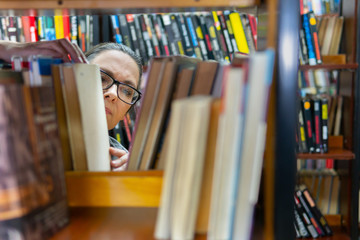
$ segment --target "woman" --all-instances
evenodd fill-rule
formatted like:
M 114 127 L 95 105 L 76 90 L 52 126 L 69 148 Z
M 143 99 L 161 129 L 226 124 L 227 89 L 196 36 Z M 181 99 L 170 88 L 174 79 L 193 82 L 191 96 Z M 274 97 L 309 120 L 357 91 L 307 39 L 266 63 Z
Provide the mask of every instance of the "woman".
M 141 58 L 137 55 L 129 48 L 123 45 L 115 43 L 101 43 L 85 53 L 85 55 L 90 63 L 100 66 L 103 89 L 104 99 L 108 130 L 112 129 L 117 125 L 120 120 L 123 120 L 125 115 L 134 103 L 140 99 L 141 95 L 137 88 L 142 75 L 142 69 Z M 110 146 L 110 154 L 116 158 L 112 160 L 111 165 L 113 171 L 121 171 L 126 169 L 128 158 L 128 151 L 115 139 L 109 136 Z
M 129 48 L 123 45 L 112 43 L 103 43 L 96 46 L 86 53 L 86 58 L 77 45 L 71 43 L 66 39 L 31 43 L 18 43 L 6 41 L 0 41 L 0 59 L 10 62 L 13 55 L 25 57 L 39 54 L 47 56 L 51 56 L 61 58 L 66 62 L 80 62 L 84 63 L 88 61 L 93 64 L 100 65 L 103 86 L 103 90 L 107 122 L 109 130 L 115 127 L 118 122 L 123 119 L 125 115 L 134 103 L 139 100 L 141 95 L 137 88 L 142 76 L 142 69 L 141 58 L 137 55 Z M 111 166 L 113 171 L 118 171 L 125 170 L 128 159 L 128 151 L 119 143 L 113 138 L 109 136 L 110 146 L 110 153 L 113 159 Z

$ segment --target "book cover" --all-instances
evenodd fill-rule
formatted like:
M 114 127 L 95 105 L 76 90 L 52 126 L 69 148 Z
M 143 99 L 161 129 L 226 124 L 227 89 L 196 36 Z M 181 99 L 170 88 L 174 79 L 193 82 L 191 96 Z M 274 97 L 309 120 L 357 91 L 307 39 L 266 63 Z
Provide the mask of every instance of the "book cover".
M 192 57 L 195 57 L 195 53 L 192 44 L 186 22 L 184 15 L 180 13 L 176 13 L 178 14 L 175 14 L 175 18 L 178 25 L 179 30 L 183 45 L 184 49 L 185 55 Z
M 197 40 L 199 44 L 203 59 L 203 60 L 207 60 L 211 59 L 209 55 L 205 41 L 205 39 L 201 26 L 200 21 L 197 15 L 193 14 L 191 14 L 191 16 L 192 24 L 196 34 Z
M 140 51 L 140 45 L 139 43 L 140 39 L 138 39 L 136 31 L 134 19 L 133 14 L 126 14 L 126 20 L 128 24 L 129 28 L 129 32 L 130 32 L 133 49 L 135 53 L 139 56 L 143 56 L 142 55 Z
M 119 19 L 117 15 L 111 15 L 110 18 L 111 18 L 111 22 L 113 37 L 114 42 L 122 44 L 123 40 L 122 41 L 122 37 L 120 33 L 119 23 Z
M 191 14 L 189 13 L 185 13 L 185 16 L 186 22 L 189 32 L 190 37 L 192 42 L 192 46 L 193 46 L 196 57 L 200 59 L 203 59 L 202 53 L 197 38 L 194 26 L 191 18 Z
M 315 55 L 316 60 L 317 64 L 321 64 L 322 62 L 321 51 L 319 42 L 318 31 L 318 26 L 317 20 L 315 16 L 314 12 L 310 12 L 306 14 L 308 14 L 309 26 L 311 35 L 311 39 L 313 44 Z
M 134 49 L 133 45 L 133 41 L 132 40 L 131 35 L 127 21 L 126 16 L 125 14 L 120 14 L 118 15 L 119 21 L 119 25 L 120 31 L 122 38 L 123 44 L 124 44 L 130 48 L 130 49 Z
M 198 63 L 196 69 L 194 79 L 192 84 L 191 91 L 190 95 L 210 95 L 213 87 L 214 79 L 215 81 L 217 71 L 219 64 L 218 62 L 210 60 L 206 61 L 203 61 Z
M 308 14 L 303 14 L 301 18 L 302 24 L 303 30 L 304 28 L 305 37 L 308 53 L 309 66 L 310 65 L 316 65 L 317 63 L 315 52 L 315 47 L 313 44 L 312 40 L 312 36 L 310 28 L 309 18 Z

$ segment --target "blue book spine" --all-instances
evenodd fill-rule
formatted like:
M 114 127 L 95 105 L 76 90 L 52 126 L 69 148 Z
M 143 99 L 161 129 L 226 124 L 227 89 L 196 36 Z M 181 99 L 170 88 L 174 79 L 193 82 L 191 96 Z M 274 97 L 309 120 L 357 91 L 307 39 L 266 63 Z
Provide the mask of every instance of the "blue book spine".
M 312 39 L 310 30 L 309 19 L 307 14 L 303 14 L 302 17 L 302 23 L 305 34 L 305 38 L 308 50 L 308 55 L 309 65 L 316 65 L 316 58 L 313 44 L 312 43 Z

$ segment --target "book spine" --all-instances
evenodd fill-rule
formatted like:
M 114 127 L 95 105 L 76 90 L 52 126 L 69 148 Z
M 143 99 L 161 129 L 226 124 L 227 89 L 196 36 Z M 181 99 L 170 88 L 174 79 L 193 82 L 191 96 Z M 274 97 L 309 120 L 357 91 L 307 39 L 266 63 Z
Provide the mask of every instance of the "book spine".
M 294 207 L 295 223 L 296 227 L 297 226 L 300 237 L 310 237 L 310 235 L 307 229 L 306 228 L 306 227 L 297 210 L 295 206 Z
M 202 29 L 200 25 L 200 21 L 197 15 L 192 14 L 191 17 L 192 21 L 195 31 L 197 39 L 198 40 L 202 55 L 204 60 L 209 60 L 210 58 L 206 45 L 203 32 L 202 33 Z
M 311 37 L 312 42 L 314 47 L 315 56 L 317 64 L 321 64 L 322 63 L 322 59 L 321 57 L 319 40 L 318 36 L 317 27 L 317 21 L 314 12 L 309 12 L 308 15 L 309 22 L 309 26 Z
M 139 47 L 143 63 L 143 65 L 146 65 L 148 63 L 149 59 L 147 52 L 147 51 L 144 39 L 143 38 L 141 26 L 140 20 L 138 15 L 133 14 L 133 16 L 135 27 L 136 32 L 138 41 L 139 43 Z
M 250 53 L 255 51 L 255 45 L 253 37 L 250 26 L 250 22 L 247 14 L 243 13 L 240 14 L 240 18 L 243 25 L 245 35 L 248 45 Z
M 312 42 L 312 38 L 309 23 L 309 18 L 307 13 L 302 15 L 302 25 L 304 30 L 306 43 L 307 45 L 308 53 L 308 57 L 309 65 L 316 65 L 317 61 L 316 62 L 316 57 L 314 47 Z
M 145 43 L 146 48 L 147 52 L 147 56 L 150 58 L 155 55 L 155 52 L 152 43 L 151 39 L 147 30 L 147 26 L 145 20 L 144 15 L 138 15 L 141 29 L 142 36 Z
M 254 46 L 255 44 L 255 49 L 257 49 L 257 21 L 256 17 L 250 14 L 246 15 L 248 16 L 250 26 L 252 35 L 253 36 Z
M 171 21 L 170 16 L 169 14 L 166 14 L 162 15 L 164 26 L 167 33 L 168 38 L 169 42 L 170 50 L 171 54 L 176 55 L 180 54 L 179 50 L 176 44 L 176 42 L 175 35 L 171 26 Z
M 302 107 L 304 119 L 306 133 L 307 141 L 307 145 L 310 153 L 315 151 L 314 137 L 313 130 L 313 120 L 311 110 L 311 101 L 308 99 L 303 99 L 302 102 Z
M 123 43 L 131 49 L 135 49 L 133 47 L 131 36 L 129 29 L 127 20 L 125 14 L 120 14 L 118 15 L 119 21 L 119 27 L 121 35 L 122 35 Z
M 126 20 L 128 24 L 129 28 L 129 32 L 131 36 L 132 43 L 133 49 L 137 55 L 141 56 L 139 41 L 139 39 L 137 37 L 135 25 L 133 14 L 126 14 Z
M 308 53 L 307 45 L 306 44 L 305 33 L 303 28 L 302 27 L 299 31 L 299 35 L 300 49 L 300 55 L 302 60 L 303 60 L 302 64 L 309 64 Z
M 313 198 L 310 194 L 310 193 L 306 187 L 303 191 L 302 189 L 302 194 L 304 195 L 307 202 L 308 206 L 312 212 L 314 216 L 318 221 L 321 228 L 325 235 L 329 236 L 333 234 L 333 233 L 325 218 L 318 208 L 317 207 Z
M 239 52 L 235 38 L 233 29 L 230 19 L 230 11 L 224 11 L 224 15 L 227 27 L 231 41 L 233 48 L 234 52 Z
M 303 194 L 301 190 L 297 190 L 296 193 L 297 196 L 301 204 L 304 209 L 304 211 L 310 220 L 315 229 L 319 235 L 320 236 L 324 236 L 325 234 L 321 228 L 321 227 L 318 221 L 315 217 L 311 211 Z
M 120 33 L 119 23 L 118 16 L 116 15 L 111 15 L 110 18 L 111 16 L 111 20 L 112 28 L 113 38 L 116 43 L 122 44 L 122 37 Z
M 212 11 L 212 15 L 214 23 L 214 26 L 216 30 L 216 36 L 220 43 L 220 47 L 225 60 L 229 62 L 230 62 L 229 52 L 225 38 L 219 18 L 216 11 Z
M 101 37 L 100 31 L 100 27 L 99 16 L 97 15 L 92 15 L 92 36 L 93 34 L 92 41 L 92 46 L 95 46 L 99 44 L 100 42 L 100 35 Z
M 70 23 L 71 29 L 70 33 L 71 37 L 71 42 L 75 44 L 78 44 L 78 29 L 77 31 L 78 25 L 77 16 L 71 16 L 70 19 Z
M 324 96 L 321 100 L 321 112 L 322 132 L 322 136 L 323 150 L 326 154 L 328 151 L 328 99 L 325 97 Z
M 220 40 L 217 36 L 215 26 L 213 19 L 213 17 L 209 14 L 207 14 L 203 16 L 205 21 L 206 29 L 208 32 L 211 45 L 213 50 L 214 58 L 218 61 L 222 61 L 226 58 L 225 57 L 221 48 L 219 44 Z
M 184 44 L 184 47 L 185 55 L 192 57 L 195 57 L 195 53 L 192 44 L 186 22 L 184 15 L 180 13 L 179 13 L 175 15 L 177 24 L 178 24 L 178 28 L 180 29 L 180 35 Z
M 62 18 L 63 16 L 63 21 L 64 33 L 64 37 L 68 39 L 70 41 L 71 41 L 70 34 L 70 17 L 67 15 L 63 15 Z
M 175 14 L 170 14 L 170 18 L 171 24 L 172 33 L 174 34 L 174 40 L 180 55 L 185 55 L 185 51 L 184 44 L 182 40 L 181 33 L 176 19 Z
M 202 59 L 203 59 L 202 53 L 197 38 L 194 26 L 192 21 L 191 16 L 190 14 L 186 14 L 185 19 L 186 17 L 186 21 L 189 31 L 189 32 L 191 39 L 195 54 L 197 58 Z
M 214 54 L 214 50 L 211 44 L 211 41 L 209 32 L 206 25 L 205 16 L 201 14 L 197 16 L 198 17 L 201 29 L 204 37 L 205 43 L 207 50 L 209 59 L 216 60 Z
M 249 48 L 245 34 L 243 25 L 242 24 L 240 16 L 238 12 L 233 12 L 229 14 L 230 21 L 234 32 L 234 36 L 237 44 L 238 49 L 240 53 L 249 54 L 250 52 Z
M 303 110 L 300 108 L 298 112 L 298 119 L 299 137 L 299 148 L 300 152 L 309 152 L 309 150 L 307 146 L 306 133 L 304 122 L 303 114 Z
M 165 29 L 165 28 L 161 14 L 156 14 L 155 21 L 154 19 L 155 24 L 154 25 L 157 30 L 156 30 L 158 33 L 159 42 L 161 42 L 163 55 L 169 56 L 171 55 L 170 50 L 169 43 Z
M 155 51 L 155 56 L 159 56 L 161 55 L 160 50 L 159 42 L 156 36 L 155 30 L 153 25 L 153 21 L 151 20 L 152 16 L 151 14 L 143 14 L 144 18 L 147 28 L 148 33 Z
M 305 211 L 304 208 L 300 202 L 300 200 L 296 193 L 295 193 L 294 197 L 296 210 L 298 213 L 301 219 L 305 225 L 308 232 L 311 236 L 311 237 L 315 238 L 319 237 L 319 235 L 317 231 Z
M 224 15 L 221 11 L 218 15 L 218 18 L 221 25 L 221 29 L 222 29 L 226 44 L 228 51 L 229 57 L 231 58 L 232 53 L 233 55 L 234 50 L 232 45 L 231 40 L 229 33 Z
M 78 33 L 79 45 L 80 49 L 84 52 L 86 51 L 86 16 L 79 16 Z
M 321 102 L 319 98 L 315 98 L 312 100 L 313 104 L 313 108 L 314 124 L 315 142 L 315 152 L 319 152 L 318 153 L 322 151 L 322 140 L 321 142 L 322 137 L 321 128 L 322 130 L 321 123 Z

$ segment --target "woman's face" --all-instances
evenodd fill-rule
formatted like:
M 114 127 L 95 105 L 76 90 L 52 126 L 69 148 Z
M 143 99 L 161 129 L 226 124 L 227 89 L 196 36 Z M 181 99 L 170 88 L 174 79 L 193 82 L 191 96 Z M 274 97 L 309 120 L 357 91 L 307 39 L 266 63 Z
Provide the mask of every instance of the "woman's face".
M 137 89 L 139 78 L 139 73 L 138 66 L 134 60 L 128 55 L 120 51 L 114 50 L 107 50 L 97 55 L 90 63 L 99 65 L 100 68 L 111 76 L 116 80 L 120 82 L 125 83 Z M 105 105 L 106 116 L 107 120 L 108 130 L 113 129 L 119 121 L 123 119 L 126 113 L 132 105 L 127 104 L 120 100 L 117 96 L 117 86 L 115 83 L 112 87 L 103 92 Z

